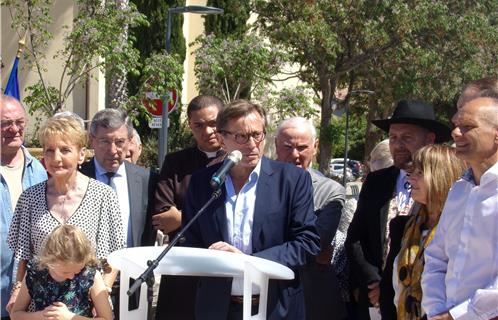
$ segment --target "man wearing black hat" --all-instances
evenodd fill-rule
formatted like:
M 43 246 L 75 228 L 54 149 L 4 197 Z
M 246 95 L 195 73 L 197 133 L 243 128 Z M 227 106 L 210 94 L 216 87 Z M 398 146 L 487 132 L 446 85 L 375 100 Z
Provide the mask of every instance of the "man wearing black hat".
M 449 128 L 435 120 L 433 107 L 425 102 L 412 100 L 402 100 L 397 105 L 392 117 L 380 120 L 374 120 L 373 124 L 389 134 L 390 151 L 394 162 L 393 166 L 369 174 L 362 188 L 359 198 L 357 209 L 349 229 L 346 243 L 351 269 L 351 279 L 356 281 L 355 285 L 359 287 L 358 308 L 358 319 L 369 319 L 368 310 L 368 305 L 379 307 L 383 320 L 396 319 L 396 310 L 393 302 L 394 292 L 392 286 L 392 269 L 393 261 L 398 252 L 404 227 L 412 208 L 413 202 L 410 197 L 410 187 L 406 179 L 406 168 L 410 161 L 412 154 L 423 146 L 450 140 L 451 136 Z

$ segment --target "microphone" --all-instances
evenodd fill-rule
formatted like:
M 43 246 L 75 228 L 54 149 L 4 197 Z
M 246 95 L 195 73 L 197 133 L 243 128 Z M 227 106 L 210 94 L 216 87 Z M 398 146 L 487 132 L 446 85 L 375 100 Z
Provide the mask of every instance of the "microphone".
M 225 182 L 225 178 L 227 173 L 228 172 L 242 159 L 242 155 L 240 151 L 238 150 L 233 150 L 227 157 L 224 161 L 223 164 L 218 170 L 212 177 L 210 181 L 210 184 L 212 188 L 217 189 Z

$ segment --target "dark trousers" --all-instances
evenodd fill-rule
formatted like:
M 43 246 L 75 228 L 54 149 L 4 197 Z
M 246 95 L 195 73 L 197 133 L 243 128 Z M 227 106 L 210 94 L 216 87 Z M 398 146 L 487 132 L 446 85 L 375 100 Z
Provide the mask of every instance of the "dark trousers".
M 196 296 L 197 288 L 199 280 L 198 277 L 184 276 L 162 276 L 158 297 L 155 320 L 161 320 L 165 319 L 172 320 L 193 320 L 195 314 Z
M 339 290 L 339 286 L 336 274 L 332 266 L 321 266 L 313 263 L 300 270 L 299 275 L 303 286 L 306 315 L 306 319 L 319 320 L 338 319 L 346 319 L 347 313 L 345 304 Z
M 231 302 L 229 308 L 227 319 L 228 320 L 241 320 L 243 316 L 243 304 L 235 303 Z M 260 305 L 252 305 L 251 310 L 251 314 L 252 316 L 256 314 L 257 314 L 259 306 Z

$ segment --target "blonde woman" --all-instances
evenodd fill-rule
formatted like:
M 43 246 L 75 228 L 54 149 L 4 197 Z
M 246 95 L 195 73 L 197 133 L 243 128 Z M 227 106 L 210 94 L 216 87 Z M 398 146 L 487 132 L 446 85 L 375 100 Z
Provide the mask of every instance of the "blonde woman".
M 86 235 L 96 251 L 97 259 L 104 260 L 112 252 L 124 247 L 124 237 L 118 201 L 115 193 L 112 188 L 102 183 L 87 177 L 78 171 L 78 167 L 84 160 L 85 148 L 87 140 L 87 135 L 79 122 L 73 117 L 53 117 L 47 120 L 39 130 L 39 139 L 43 147 L 43 153 L 46 169 L 50 176 L 47 181 L 33 186 L 22 193 L 17 204 L 9 231 L 8 243 L 14 254 L 15 259 L 19 261 L 19 266 L 16 279 L 7 309 L 11 309 L 19 290 L 21 282 L 25 274 L 27 262 L 40 253 L 45 239 L 56 227 L 65 224 L 77 225 Z M 103 277 L 107 286 L 111 287 L 116 273 L 108 271 Z
M 466 164 L 455 156 L 455 151 L 451 147 L 439 145 L 431 145 L 422 148 L 414 154 L 408 180 L 411 185 L 411 196 L 418 205 L 414 206 L 416 211 L 406 224 L 401 244 L 401 249 L 394 263 L 393 274 L 393 285 L 396 293 L 394 302 L 397 307 L 397 315 L 399 320 L 409 320 L 422 319 L 425 314 L 421 307 L 422 294 L 421 285 L 421 277 L 424 266 L 424 250 L 432 240 L 448 193 L 451 186 L 463 173 L 466 168 Z

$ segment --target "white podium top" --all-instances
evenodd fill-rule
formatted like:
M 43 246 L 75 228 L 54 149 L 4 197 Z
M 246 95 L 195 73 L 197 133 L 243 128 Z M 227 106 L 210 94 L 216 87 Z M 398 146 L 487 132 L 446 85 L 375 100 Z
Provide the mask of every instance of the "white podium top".
M 289 268 L 276 262 L 244 254 L 238 254 L 222 251 L 197 248 L 179 247 L 173 247 L 165 256 L 154 271 L 156 275 L 174 275 L 197 276 L 224 277 L 236 277 L 241 278 L 244 276 L 245 262 L 249 262 L 261 272 L 267 275 L 270 279 L 289 280 L 294 279 L 294 272 Z M 165 247 L 137 247 L 122 249 L 111 253 L 107 259 L 110 264 L 120 270 L 126 268 L 126 272 L 133 278 L 138 278 L 147 267 L 147 261 L 155 259 L 162 252 Z

